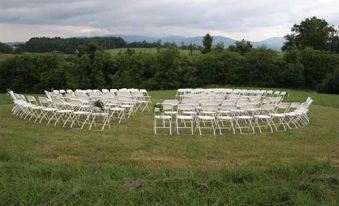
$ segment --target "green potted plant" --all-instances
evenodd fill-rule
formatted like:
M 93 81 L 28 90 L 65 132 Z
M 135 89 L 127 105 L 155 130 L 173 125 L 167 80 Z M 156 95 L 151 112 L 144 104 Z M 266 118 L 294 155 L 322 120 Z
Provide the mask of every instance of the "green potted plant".
M 164 111 L 163 109 L 163 105 L 160 103 L 158 103 L 154 105 L 153 111 L 155 115 L 159 115 L 159 116 L 163 115 Z
M 94 110 L 98 111 L 103 112 L 105 108 L 104 105 L 104 103 L 100 100 L 95 101 L 93 102 Z

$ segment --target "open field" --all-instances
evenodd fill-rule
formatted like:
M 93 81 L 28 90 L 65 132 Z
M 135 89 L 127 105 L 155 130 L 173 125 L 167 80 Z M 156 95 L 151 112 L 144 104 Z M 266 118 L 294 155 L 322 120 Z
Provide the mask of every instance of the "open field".
M 13 54 L 8 54 L 0 53 L 0 61 L 2 61 L 15 55 Z
M 289 90 L 289 101 L 304 101 L 308 95 L 316 99 L 310 110 L 311 123 L 306 127 L 292 131 L 249 135 L 179 135 L 153 135 L 152 124 L 152 113 L 138 114 L 126 123 L 119 125 L 114 123 L 113 127 L 102 132 L 55 127 L 37 124 L 20 119 L 9 112 L 12 106 L 6 94 L 0 94 L 0 205 L 152 205 L 301 205 L 339 205 L 339 96 L 305 91 Z M 155 102 L 165 98 L 173 98 L 176 91 L 155 91 L 150 93 Z
M 149 53 L 155 53 L 157 50 L 157 48 L 130 48 L 136 51 L 134 52 Z M 128 49 L 126 48 L 116 48 L 118 49 L 113 49 L 105 50 L 112 54 L 116 54 L 120 52 L 124 52 Z M 183 54 L 189 54 L 190 52 L 191 51 L 187 50 L 180 49 L 179 51 Z M 196 50 L 192 52 L 195 54 L 197 54 L 201 52 L 197 50 Z M 161 48 L 161 50 L 165 50 L 165 48 Z

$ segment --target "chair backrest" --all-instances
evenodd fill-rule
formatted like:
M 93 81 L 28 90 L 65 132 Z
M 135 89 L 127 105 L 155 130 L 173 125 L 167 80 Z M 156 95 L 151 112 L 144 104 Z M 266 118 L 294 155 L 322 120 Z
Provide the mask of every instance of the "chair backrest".
M 249 100 L 241 99 L 243 100 L 238 100 L 237 103 L 239 105 L 244 105 L 249 104 Z
M 175 99 L 167 99 L 169 100 L 165 100 L 164 99 L 163 104 L 171 104 L 177 106 L 179 103 L 179 101 Z
M 264 112 L 271 112 L 275 110 L 276 109 L 276 105 L 272 104 L 265 104 L 261 106 L 261 111 Z
M 279 96 L 280 92 L 281 91 L 274 91 L 273 95 L 271 96 L 275 97 Z
M 253 110 L 257 108 L 257 105 L 255 104 L 244 104 L 246 105 L 242 105 L 241 108 L 243 110 Z
M 107 89 L 102 89 L 102 93 L 105 94 L 105 93 L 109 93 L 109 90 Z
M 268 97 L 272 96 L 273 92 L 273 90 L 267 90 L 265 96 L 269 96 Z
M 48 98 L 44 97 L 38 97 L 39 104 L 42 106 L 49 107 L 50 105 L 50 100 Z
M 65 102 L 61 99 L 54 99 L 52 102 L 52 104 L 55 108 L 60 109 L 61 109 L 65 106 Z
M 69 99 L 68 103 L 74 108 L 78 108 L 84 105 L 82 101 L 78 99 Z
M 66 93 L 65 96 L 67 98 L 73 98 L 74 97 L 74 93 Z
M 32 104 L 37 105 L 38 105 L 38 104 L 35 97 L 33 96 L 26 96 L 27 101 Z
M 118 90 L 116 89 L 110 89 L 110 93 L 116 94 Z
M 290 109 L 297 109 L 301 104 L 302 103 L 296 102 L 292 102 L 290 105 Z
M 173 111 L 174 107 L 174 105 L 169 103 L 162 103 L 163 109 L 165 111 Z
M 277 105 L 277 109 L 286 110 L 290 107 L 290 103 L 286 102 L 281 102 L 281 103 Z
M 181 103 L 182 104 L 195 105 L 199 105 L 199 101 L 197 100 L 187 99 L 183 99 Z
M 14 92 L 11 90 L 7 90 L 7 92 L 10 97 L 14 102 L 16 99 Z
M 218 105 L 216 104 L 210 104 L 206 105 L 202 105 L 201 107 L 201 111 L 216 112 L 218 111 Z
M 195 111 L 196 109 L 196 105 L 183 104 L 179 104 L 177 109 L 179 114 L 180 112 L 184 111 Z

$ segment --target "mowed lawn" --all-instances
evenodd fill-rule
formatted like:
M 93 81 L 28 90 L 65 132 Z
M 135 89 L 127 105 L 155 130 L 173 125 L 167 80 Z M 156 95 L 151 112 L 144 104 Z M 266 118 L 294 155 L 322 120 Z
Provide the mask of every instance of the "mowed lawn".
M 311 124 L 306 127 L 284 132 L 269 133 L 250 135 L 193 135 L 186 134 L 169 136 L 165 131 L 158 135 L 153 135 L 152 112 L 140 113 L 125 123 L 120 124 L 114 123 L 111 129 L 107 129 L 103 132 L 56 127 L 44 124 L 38 124 L 21 119 L 11 114 L 12 105 L 6 94 L 0 94 L 0 205 L 339 205 L 339 95 L 318 94 L 314 92 L 289 90 L 288 101 L 304 101 L 308 95 L 316 99 L 310 109 Z M 155 91 L 150 93 L 155 103 L 167 98 L 174 98 L 175 91 Z

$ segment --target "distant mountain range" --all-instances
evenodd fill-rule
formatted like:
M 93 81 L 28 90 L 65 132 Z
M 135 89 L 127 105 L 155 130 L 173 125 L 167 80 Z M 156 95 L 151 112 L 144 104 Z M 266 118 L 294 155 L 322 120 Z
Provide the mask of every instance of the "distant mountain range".
M 168 42 L 172 43 L 173 42 L 177 44 L 177 45 L 181 45 L 182 43 L 185 45 L 194 44 L 198 45 L 202 45 L 202 42 L 203 36 L 190 37 L 176 36 L 169 36 L 158 38 L 145 36 L 133 35 L 111 35 L 113 36 L 120 37 L 124 39 L 127 43 L 136 42 L 140 42 L 145 41 L 150 43 L 151 42 L 155 42 L 159 40 L 163 43 Z M 272 37 L 261 41 L 255 42 L 251 42 L 255 48 L 256 47 L 265 46 L 272 49 L 276 50 L 280 50 L 284 43 L 285 39 L 281 37 Z M 213 36 L 213 43 L 214 45 L 218 43 L 223 42 L 226 48 L 227 47 L 235 43 L 236 40 L 231 38 L 220 36 Z
M 190 37 L 178 36 L 167 36 L 158 38 L 154 37 L 135 35 L 122 35 L 116 34 L 118 35 L 106 35 L 102 37 L 106 37 L 112 36 L 116 37 L 120 37 L 122 38 L 128 43 L 145 41 L 151 43 L 151 42 L 155 42 L 159 40 L 163 43 L 169 42 L 170 43 L 174 42 L 178 45 L 184 44 L 185 45 L 194 44 L 202 46 L 202 42 L 203 36 Z M 272 37 L 261 41 L 251 41 L 252 45 L 255 47 L 265 46 L 272 49 L 276 50 L 280 50 L 284 43 L 285 39 L 281 37 Z M 214 45 L 218 43 L 223 42 L 226 48 L 227 47 L 235 43 L 236 40 L 231 38 L 220 36 L 213 36 L 213 43 Z M 21 43 L 25 43 L 23 42 L 6 42 L 6 44 L 13 46 L 13 45 Z M 85 37 L 77 37 L 80 38 L 87 38 Z

